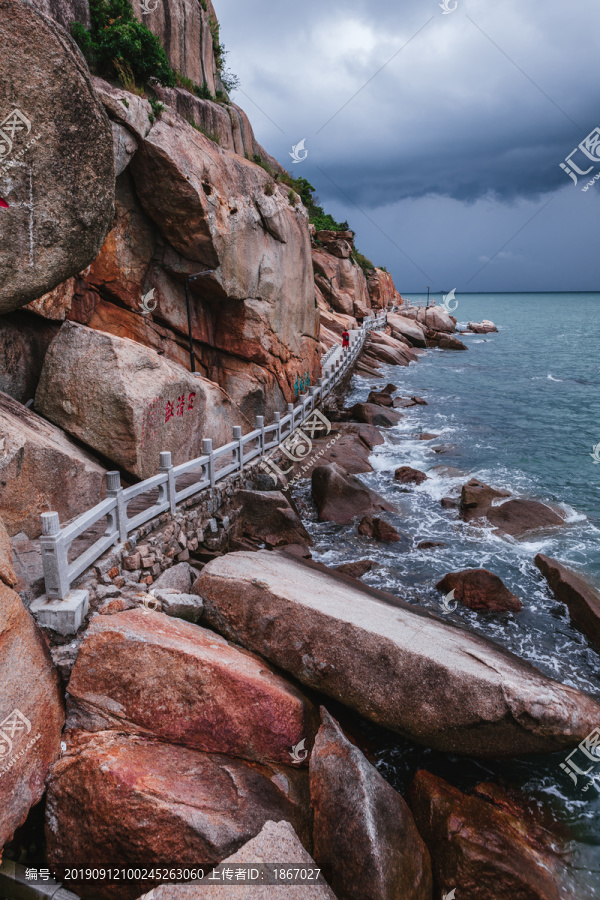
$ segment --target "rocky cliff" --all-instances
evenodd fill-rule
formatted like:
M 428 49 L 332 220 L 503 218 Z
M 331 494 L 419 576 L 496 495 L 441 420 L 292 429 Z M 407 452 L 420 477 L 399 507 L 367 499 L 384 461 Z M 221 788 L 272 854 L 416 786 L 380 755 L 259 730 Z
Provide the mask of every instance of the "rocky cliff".
M 84 451 L 134 477 L 147 477 L 157 472 L 159 451 L 170 449 L 176 462 L 199 454 L 204 436 L 224 444 L 234 423 L 249 431 L 257 414 L 270 418 L 296 398 L 299 383 L 313 384 L 320 375 L 320 355 L 374 307 L 381 308 L 399 298 L 389 274 L 358 265 L 351 231 L 316 231 L 289 175 L 257 142 L 247 115 L 228 98 L 217 16 L 210 0 L 158 0 L 146 11 L 134 0 L 132 22 L 143 22 L 160 41 L 173 76 L 140 90 L 127 63 L 120 64 L 120 79 L 92 75 L 69 31 L 93 26 L 98 7 L 85 0 L 35 0 L 32 5 L 1 0 L 7 14 L 9 49 L 23 71 L 42 71 L 33 88 L 25 76 L 12 82 L 7 62 L 0 66 L 12 108 L 17 109 L 14 146 L 4 146 L 5 171 L 0 170 L 0 194 L 9 201 L 2 220 L 12 233 L 0 278 L 0 361 L 0 389 L 21 404 L 29 403 L 29 424 L 39 419 L 38 435 L 55 425 L 65 434 L 53 444 L 75 458 Z M 38 479 L 34 517 L 50 506 L 39 492 L 49 474 L 41 470 Z M 3 403 L 5 433 L 21 433 L 9 403 Z M 10 514 L 8 528 L 35 536 L 31 515 L 23 523 Z M 101 499 L 85 493 L 65 510 L 71 515 Z M 181 396 L 185 396 L 185 415 L 176 415 Z M 0 457 L 0 470 L 7 473 L 8 457 Z M 191 376 L 190 333 L 196 374 Z M 6 487 L 0 489 L 0 504 L 8 502 Z M 21 497 L 28 493 L 24 483 L 15 488 Z M 188 325 L 186 286 L 191 306 Z

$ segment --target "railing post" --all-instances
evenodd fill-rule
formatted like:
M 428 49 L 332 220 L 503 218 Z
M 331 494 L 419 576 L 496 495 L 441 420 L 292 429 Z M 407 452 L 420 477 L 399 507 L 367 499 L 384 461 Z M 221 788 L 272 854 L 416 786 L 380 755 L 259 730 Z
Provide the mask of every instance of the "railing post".
M 42 552 L 42 560 L 46 592 L 50 599 L 64 599 L 69 592 L 70 586 L 68 571 L 67 550 L 61 538 L 59 516 L 57 512 L 47 512 L 41 514 L 42 534 L 40 541 Z
M 256 423 L 255 425 L 256 429 L 260 429 L 261 433 L 259 439 L 260 453 L 261 457 L 264 453 L 264 416 L 260 416 L 256 415 Z
M 277 410 L 274 414 L 274 424 L 276 427 L 276 432 L 275 432 L 277 444 L 281 443 L 281 414 Z
M 202 455 L 208 455 L 209 457 L 208 468 L 211 488 L 215 486 L 215 482 L 214 459 L 212 445 L 212 439 L 202 439 Z
M 243 471 L 243 454 L 242 435 L 242 431 L 241 426 L 233 426 L 233 440 L 238 442 L 237 455 L 239 471 Z
M 287 403 L 287 413 L 290 417 L 290 430 L 289 435 L 294 431 L 294 403 Z
M 159 470 L 161 474 L 167 474 L 167 498 L 169 502 L 171 516 L 175 516 L 176 512 L 176 489 L 172 461 L 170 452 L 160 452 L 160 465 Z
M 107 481 L 107 497 L 114 497 L 116 500 L 116 524 L 120 542 L 123 543 L 127 540 L 127 512 L 125 503 L 123 497 L 123 489 L 121 486 L 119 471 L 110 471 L 106 473 Z

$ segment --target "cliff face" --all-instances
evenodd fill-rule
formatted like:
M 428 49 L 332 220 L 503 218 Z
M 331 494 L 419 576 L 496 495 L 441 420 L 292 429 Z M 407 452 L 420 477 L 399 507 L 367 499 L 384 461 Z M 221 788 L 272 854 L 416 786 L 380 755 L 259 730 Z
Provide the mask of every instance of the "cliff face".
M 79 99 L 65 120 L 77 136 L 77 121 L 91 121 L 96 131 L 84 133 L 87 144 L 76 159 L 79 138 L 69 137 L 68 173 L 52 181 L 54 209 L 73 207 L 68 192 L 76 174 L 93 201 L 78 199 L 84 223 L 98 213 L 83 235 L 76 216 L 66 224 L 78 237 L 49 242 L 46 228 L 19 220 L 17 234 L 31 242 L 31 253 L 60 264 L 39 266 L 28 293 L 16 290 L 20 274 L 5 277 L 2 287 L 15 312 L 0 317 L 1 389 L 23 404 L 38 394 L 30 415 L 38 413 L 96 453 L 134 475 L 147 477 L 157 470 L 159 450 L 171 449 L 177 459 L 199 455 L 203 436 L 225 443 L 233 423 L 249 430 L 257 414 L 270 418 L 296 397 L 298 379 L 314 384 L 320 373 L 320 353 L 374 306 L 382 307 L 396 294 L 389 276 L 377 269 L 368 280 L 353 258 L 353 233 L 315 232 L 299 196 L 278 178 L 285 171 L 257 142 L 247 115 L 220 92 L 218 23 L 211 0 L 152 0 L 150 14 L 142 13 L 141 0 L 133 0 L 134 13 L 159 38 L 182 87 L 155 87 L 156 102 L 92 76 L 67 33 L 73 20 L 90 25 L 88 0 L 34 0 L 43 17 L 29 5 L 14 7 L 16 0 L 2 0 L 33 34 L 37 27 L 53 33 L 53 73 L 35 86 L 35 113 L 60 136 L 51 107 L 60 94 L 65 111 L 73 95 Z M 101 333 L 140 344 L 138 353 L 124 347 L 119 352 L 131 360 L 132 373 L 148 359 L 164 373 L 159 390 L 146 385 L 136 401 L 124 380 L 120 398 L 97 364 L 72 347 L 103 347 Z M 181 435 L 167 434 L 155 407 L 174 402 L 168 379 L 191 393 L 186 281 L 189 289 L 191 324 L 199 397 Z M 50 172 L 53 144 L 30 160 L 35 182 L 36 166 Z M 38 41 L 30 41 L 28 71 L 45 55 Z M 77 378 L 85 378 L 85 403 L 77 401 Z M 25 59 L 23 34 L 10 37 Z M 20 205 L 1 212 L 9 226 Z M 191 81 L 207 96 L 218 94 L 220 101 L 198 97 Z M 82 510 L 98 500 L 81 495 Z M 72 321 L 91 333 L 68 331 Z M 16 90 L 13 104 L 23 102 Z M 64 69 L 63 83 L 55 75 Z M 119 428 L 119 441 L 110 437 Z

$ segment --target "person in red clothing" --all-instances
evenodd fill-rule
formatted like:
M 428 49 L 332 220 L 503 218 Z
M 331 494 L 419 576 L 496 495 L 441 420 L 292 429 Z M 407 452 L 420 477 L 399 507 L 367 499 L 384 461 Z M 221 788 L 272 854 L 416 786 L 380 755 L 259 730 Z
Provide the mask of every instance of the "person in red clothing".
M 349 348 L 350 344 L 350 335 L 349 333 L 346 329 L 342 334 L 342 346 L 343 350 L 345 350 Z

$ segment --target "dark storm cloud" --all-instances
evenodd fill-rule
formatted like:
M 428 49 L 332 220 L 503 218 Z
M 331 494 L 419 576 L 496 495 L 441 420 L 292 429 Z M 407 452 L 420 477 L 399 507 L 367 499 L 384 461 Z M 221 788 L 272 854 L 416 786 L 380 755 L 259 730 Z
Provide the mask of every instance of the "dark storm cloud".
M 531 223 L 540 243 L 528 251 L 535 256 L 549 240 L 564 248 L 579 235 L 579 244 L 585 246 L 590 238 L 585 226 L 593 196 L 581 194 L 558 165 L 600 121 L 600 106 L 595 78 L 600 30 L 600 7 L 589 0 L 502 0 L 459 0 L 456 12 L 443 16 L 437 0 L 328 0 L 254 0 L 215 0 L 230 65 L 241 78 L 242 91 L 234 99 L 248 112 L 260 142 L 294 174 L 304 176 L 315 185 L 322 202 L 357 228 L 361 247 L 382 243 L 373 219 L 401 247 L 396 219 L 420 221 L 432 198 L 438 198 L 437 216 L 452 215 L 444 230 L 454 230 L 459 219 L 471 237 L 452 252 L 452 265 L 464 249 L 480 242 L 482 246 L 464 259 L 464 270 L 476 271 L 480 257 L 489 258 L 547 198 L 565 194 L 571 214 L 568 234 L 548 233 L 545 214 Z M 288 151 L 304 137 L 309 154 L 307 162 L 294 166 Z M 403 274 L 408 263 L 391 245 L 385 259 L 397 260 Z M 539 261 L 530 267 L 532 279 L 545 270 Z M 576 273 L 580 280 L 592 271 L 588 263 Z M 565 269 L 575 265 L 573 255 L 564 262 Z M 464 221 L 456 202 L 469 211 Z M 496 224 L 490 219 L 490 208 L 496 209 Z M 508 249 L 502 258 L 509 272 Z M 517 271 L 513 253 L 510 272 Z M 559 219 L 554 229 L 567 228 Z M 354 204 L 366 212 L 362 219 Z

